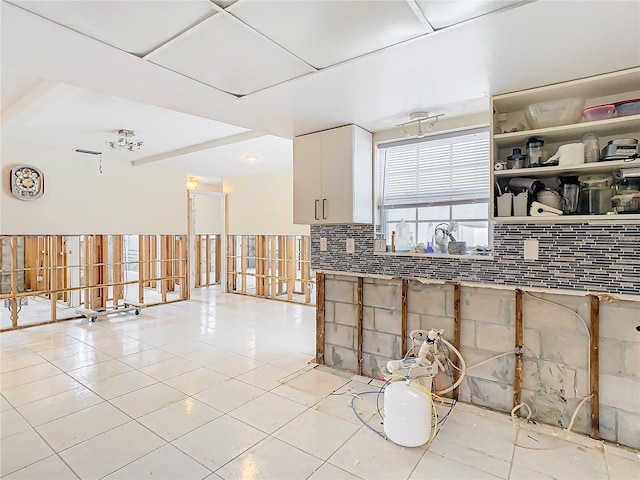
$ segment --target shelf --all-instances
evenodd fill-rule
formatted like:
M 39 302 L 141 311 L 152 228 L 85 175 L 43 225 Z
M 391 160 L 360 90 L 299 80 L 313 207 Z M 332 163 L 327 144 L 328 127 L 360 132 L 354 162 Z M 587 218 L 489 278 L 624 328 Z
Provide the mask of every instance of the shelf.
M 622 168 L 627 168 L 640 167 L 640 158 L 632 161 L 606 161 L 581 164 L 569 166 L 552 166 L 494 171 L 494 177 L 499 178 L 526 177 L 546 178 L 560 176 L 570 176 L 591 175 L 610 172 Z
M 555 100 L 572 97 L 593 98 L 619 94 L 627 92 L 637 91 L 640 85 L 640 67 L 556 84 L 544 86 L 523 91 L 498 95 L 493 98 L 493 105 L 498 113 L 506 113 L 524 110 L 530 104 Z
M 637 224 L 640 220 L 640 214 L 614 214 L 610 215 L 567 215 L 551 216 L 495 217 L 490 220 L 498 224 L 521 224 L 525 223 L 536 224 L 578 223 L 613 223 L 617 224 L 628 223 Z
M 493 138 L 498 147 L 516 146 L 523 145 L 529 137 L 542 137 L 546 143 L 551 143 L 564 141 L 581 138 L 586 133 L 593 132 L 597 133 L 600 137 L 615 134 L 634 131 L 634 129 L 640 131 L 640 115 L 632 115 L 617 118 L 552 127 L 501 134 L 495 134 Z

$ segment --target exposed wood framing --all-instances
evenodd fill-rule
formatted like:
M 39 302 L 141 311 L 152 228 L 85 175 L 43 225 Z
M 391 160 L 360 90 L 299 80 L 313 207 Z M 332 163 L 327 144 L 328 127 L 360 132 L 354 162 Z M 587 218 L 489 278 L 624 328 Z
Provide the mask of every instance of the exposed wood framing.
M 12 327 L 16 328 L 18 324 L 18 299 L 16 295 L 18 294 L 17 281 L 18 258 L 17 253 L 18 247 L 17 236 L 13 235 L 11 238 L 11 287 L 11 292 L 12 296 L 10 301 L 11 303 L 11 317 Z
M 285 252 L 286 238 L 285 236 L 278 236 L 278 266 L 277 270 L 278 272 L 278 282 L 277 293 L 280 294 L 284 293 L 284 283 L 283 279 L 286 271 L 286 262 L 285 260 L 286 256 Z
M 85 286 L 84 295 L 84 308 L 91 308 L 91 290 L 89 286 L 93 285 L 93 281 L 92 270 L 90 266 L 92 262 L 91 247 L 91 235 L 84 235 L 84 282 Z
M 50 305 L 51 313 L 50 311 L 51 320 L 55 321 L 57 317 L 58 282 L 59 277 L 57 269 L 59 256 L 58 253 L 58 240 L 57 236 L 49 236 L 49 247 L 48 249 L 49 253 L 48 257 L 49 259 L 49 263 L 48 267 L 52 273 L 51 277 L 50 294 Z
M 324 364 L 324 354 L 325 332 L 325 277 L 323 273 L 316 273 L 316 290 L 317 294 L 316 307 L 316 363 L 321 365 Z
M 515 359 L 514 384 L 513 389 L 513 406 L 515 407 L 521 403 L 521 393 L 523 381 L 523 337 L 524 333 L 523 324 L 523 292 L 519 289 L 515 289 L 515 346 L 516 350 Z
M 461 291 L 459 283 L 453 283 L 454 321 L 453 344 L 455 348 L 461 351 L 461 316 L 460 293 Z M 458 369 L 453 369 L 454 383 L 458 381 L 460 373 Z M 452 392 L 454 400 L 458 400 L 459 388 L 457 388 Z M 460 367 L 458 356 L 455 356 L 454 363 L 455 367 Z
M 242 288 L 241 290 L 244 295 L 247 291 L 247 275 L 248 237 L 245 235 L 240 236 L 241 242 L 241 282 Z
M 255 265 L 256 280 L 255 278 L 256 288 L 256 296 L 266 296 L 266 288 L 265 281 L 266 277 L 265 272 L 265 263 L 263 259 L 265 258 L 266 244 L 264 235 L 257 235 L 255 238 L 255 250 L 256 254 Z
M 119 283 L 123 281 L 123 264 L 124 260 L 123 255 L 123 239 L 122 235 L 113 235 L 113 283 Z M 121 285 L 115 285 L 113 288 L 113 306 L 118 305 L 121 299 L 124 299 L 124 287 Z
M 162 235 L 161 238 L 160 263 L 161 275 L 162 278 L 166 278 L 168 276 L 169 268 L 169 262 L 165 259 L 169 258 L 170 245 L 169 244 L 169 239 L 166 235 Z M 163 302 L 166 302 L 167 299 L 168 283 L 169 280 L 161 280 L 161 297 Z
M 311 285 L 309 281 L 310 279 L 310 262 L 309 258 L 310 246 L 310 236 L 301 236 L 301 274 L 302 282 L 301 282 L 305 297 L 305 303 L 311 303 Z
M 211 282 L 210 274 L 211 256 L 211 239 L 209 235 L 205 235 L 205 284 L 210 286 Z
M 286 238 L 286 272 L 287 294 L 287 300 L 292 302 L 295 285 L 296 271 L 296 259 L 295 238 L 290 236 Z
M 278 267 L 277 256 L 277 251 L 278 237 L 273 234 L 270 238 L 270 295 L 269 293 L 270 298 L 276 298 L 278 291 L 278 285 L 279 279 L 277 278 L 278 274 L 277 265 Z
M 407 321 L 408 315 L 407 306 L 408 284 L 408 279 L 403 278 L 401 288 L 401 345 L 403 358 L 407 353 L 408 349 L 407 344 L 407 338 L 408 334 L 407 329 Z
M 599 315 L 600 301 L 598 295 L 591 295 L 590 299 L 590 387 L 591 397 L 590 401 L 591 435 L 594 439 L 600 439 L 599 428 L 599 322 Z
M 215 245 L 214 271 L 215 277 L 214 281 L 217 285 L 221 280 L 221 235 L 215 235 L 215 241 L 214 245 Z
M 190 298 L 190 285 L 189 276 L 190 268 L 189 242 L 187 236 L 180 236 L 180 242 L 181 248 L 179 265 L 180 263 L 179 277 L 178 282 L 180 286 L 180 299 L 185 300 Z
M 363 277 L 358 277 L 357 280 L 357 346 L 357 374 L 360 375 L 362 374 L 363 351 L 363 281 Z
M 195 235 L 194 248 L 194 275 L 195 273 L 194 285 L 196 288 L 202 285 L 202 235 Z
M 227 291 L 232 292 L 236 290 L 237 282 L 237 276 L 235 267 L 236 263 L 236 235 L 229 235 L 227 241 Z
M 144 303 L 144 264 L 144 250 L 145 242 L 144 240 L 145 236 L 139 234 L 138 239 L 138 272 L 139 276 L 138 289 L 138 303 Z
M 157 280 L 154 280 L 159 276 L 158 267 L 158 236 L 154 235 L 149 235 L 148 252 L 147 256 L 148 264 L 147 276 L 145 278 L 150 279 L 154 279 L 147 284 L 152 288 L 157 288 Z M 161 239 L 162 242 L 162 236 Z

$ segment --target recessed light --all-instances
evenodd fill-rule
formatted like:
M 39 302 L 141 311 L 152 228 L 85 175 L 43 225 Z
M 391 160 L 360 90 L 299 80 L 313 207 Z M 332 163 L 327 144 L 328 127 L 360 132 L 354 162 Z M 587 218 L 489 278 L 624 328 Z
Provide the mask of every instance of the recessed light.
M 253 154 L 249 154 L 245 156 L 245 159 L 249 161 L 250 162 L 255 162 L 257 159 L 258 158 L 257 155 Z

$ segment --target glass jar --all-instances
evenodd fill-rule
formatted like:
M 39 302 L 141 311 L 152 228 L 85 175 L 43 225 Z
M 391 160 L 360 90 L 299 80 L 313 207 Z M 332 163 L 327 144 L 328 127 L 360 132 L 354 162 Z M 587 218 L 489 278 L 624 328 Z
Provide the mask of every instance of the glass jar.
M 582 142 L 585 147 L 585 163 L 593 163 L 599 161 L 600 156 L 599 141 L 597 133 L 586 133 L 582 138 Z

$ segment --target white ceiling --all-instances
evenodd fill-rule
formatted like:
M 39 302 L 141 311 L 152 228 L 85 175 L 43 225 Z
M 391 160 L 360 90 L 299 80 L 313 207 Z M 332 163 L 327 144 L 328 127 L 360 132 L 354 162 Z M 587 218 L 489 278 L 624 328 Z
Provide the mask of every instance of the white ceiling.
M 423 110 L 455 116 L 487 110 L 489 95 L 527 88 L 640 65 L 640 1 L 521 2 L 462 0 L 448 2 L 427 0 L 288 1 L 166 0 L 157 3 L 138 0 L 108 1 L 62 1 L 2 0 L 2 84 L 3 138 L 23 142 L 41 142 L 52 148 L 105 149 L 105 139 L 121 128 L 134 129 L 147 146 L 142 153 L 120 152 L 203 177 L 239 175 L 291 167 L 290 137 L 353 122 L 373 131 L 384 130 L 407 118 L 411 112 Z M 260 160 L 243 166 L 242 158 L 253 152 Z

